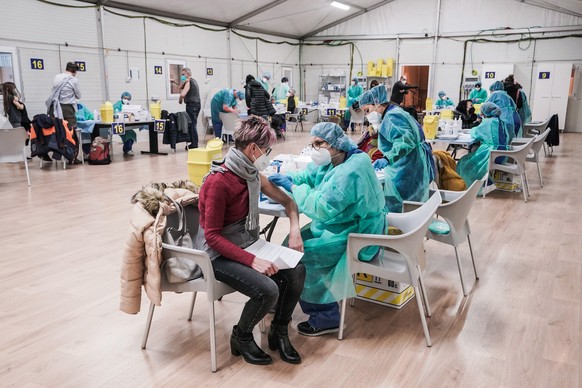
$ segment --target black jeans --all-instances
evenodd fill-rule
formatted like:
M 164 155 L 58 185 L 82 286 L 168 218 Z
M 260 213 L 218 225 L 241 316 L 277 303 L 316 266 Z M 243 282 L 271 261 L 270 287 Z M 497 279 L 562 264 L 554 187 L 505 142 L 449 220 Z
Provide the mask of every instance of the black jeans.
M 275 312 L 273 323 L 279 325 L 286 325 L 291 321 L 291 317 L 303 289 L 305 278 L 305 267 L 301 262 L 293 269 L 280 270 L 277 274 L 270 277 L 260 273 L 252 268 L 219 255 L 212 263 L 216 279 L 225 283 L 250 298 L 245 305 L 238 323 L 240 330 L 245 333 L 250 333 L 253 329 L 270 310 L 275 306 Z
M 198 101 L 198 103 L 186 103 L 186 112 L 190 118 L 192 123 L 190 129 L 190 133 L 191 143 L 188 148 L 198 148 L 198 143 L 197 120 L 201 109 L 201 105 Z

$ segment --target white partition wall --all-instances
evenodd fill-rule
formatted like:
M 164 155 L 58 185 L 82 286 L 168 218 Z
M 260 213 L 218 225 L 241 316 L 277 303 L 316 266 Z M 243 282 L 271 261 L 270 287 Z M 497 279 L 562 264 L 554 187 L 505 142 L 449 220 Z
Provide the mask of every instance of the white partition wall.
M 537 121 L 542 121 L 550 117 L 554 114 L 558 114 L 559 120 L 559 128 L 564 129 L 566 118 L 568 103 L 568 99 L 572 69 L 572 63 L 538 63 L 534 76 L 535 80 L 535 87 L 532 102 L 532 120 Z

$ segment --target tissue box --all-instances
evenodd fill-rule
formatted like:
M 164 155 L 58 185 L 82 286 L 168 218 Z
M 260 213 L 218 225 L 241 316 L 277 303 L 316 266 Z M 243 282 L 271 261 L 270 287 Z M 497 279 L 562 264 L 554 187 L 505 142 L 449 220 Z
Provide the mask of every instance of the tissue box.
M 384 279 L 363 273 L 358 273 L 356 277 L 356 298 L 387 306 L 393 308 L 400 309 L 410 301 L 414 295 L 414 291 L 413 287 L 407 284 Z

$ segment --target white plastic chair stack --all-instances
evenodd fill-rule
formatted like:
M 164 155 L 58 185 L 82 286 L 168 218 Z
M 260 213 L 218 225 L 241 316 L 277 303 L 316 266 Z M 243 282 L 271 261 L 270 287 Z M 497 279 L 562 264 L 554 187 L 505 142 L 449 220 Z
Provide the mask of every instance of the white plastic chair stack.
M 222 133 L 222 137 L 226 136 L 226 142 L 228 145 L 231 136 L 233 136 L 238 122 L 241 118 L 235 113 L 230 112 L 226 113 L 222 112 L 218 114 L 223 124 Z

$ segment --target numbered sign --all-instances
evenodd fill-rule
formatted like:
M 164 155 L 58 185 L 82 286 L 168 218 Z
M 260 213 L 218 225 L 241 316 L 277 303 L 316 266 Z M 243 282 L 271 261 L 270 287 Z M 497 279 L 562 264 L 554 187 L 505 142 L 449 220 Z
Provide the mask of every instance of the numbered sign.
M 30 59 L 31 65 L 31 69 L 36 70 L 44 70 L 44 60 L 39 58 L 32 58 Z
M 550 72 L 539 72 L 538 78 L 541 79 L 550 79 Z
M 213 73 L 213 68 L 206 68 L 206 72 L 207 76 L 213 76 L 214 72 Z
M 303 115 L 307 115 L 308 113 L 308 108 L 302 108 L 301 110 L 301 114 Z
M 78 71 L 83 72 L 85 72 L 86 71 L 86 67 L 85 62 L 77 61 L 75 61 L 75 63 L 78 67 Z
M 161 75 L 162 73 L 162 66 L 154 66 L 154 74 L 157 75 Z
M 162 133 L 165 131 L 166 124 L 166 120 L 155 120 L 154 125 L 155 132 Z
M 124 135 L 125 133 L 125 124 L 126 123 L 122 122 L 111 123 L 112 130 L 112 134 L 115 135 Z
M 488 79 L 495 79 L 496 72 L 485 72 L 485 78 Z
M 333 108 L 328 108 L 326 111 L 326 115 L 329 116 L 335 116 L 337 114 L 337 110 Z

